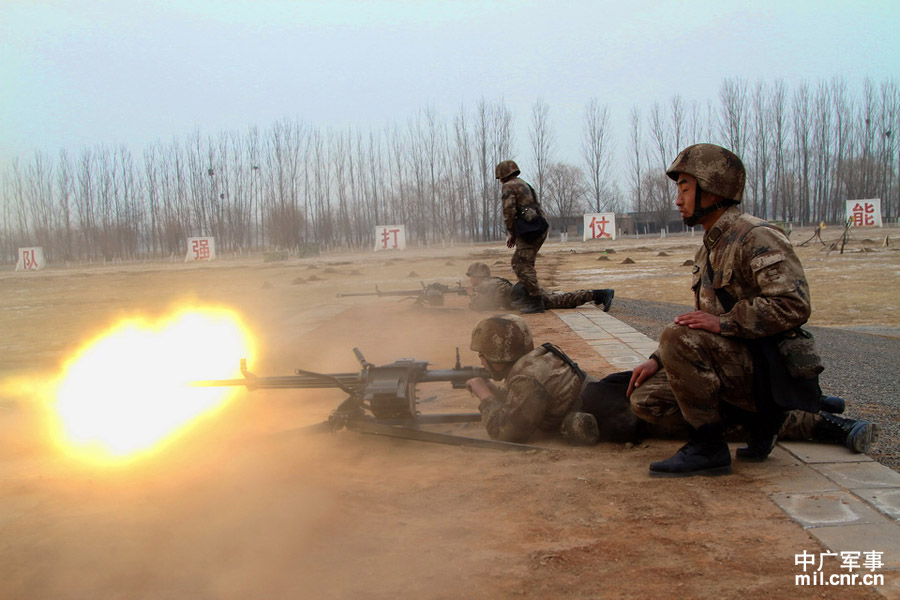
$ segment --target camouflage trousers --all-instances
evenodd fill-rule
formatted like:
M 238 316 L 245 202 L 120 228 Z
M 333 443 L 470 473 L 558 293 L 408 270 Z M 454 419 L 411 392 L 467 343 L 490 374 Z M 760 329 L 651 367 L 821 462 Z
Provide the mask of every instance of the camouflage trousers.
M 632 410 L 643 420 L 676 431 L 686 423 L 695 428 L 707 424 L 722 422 L 721 403 L 725 402 L 748 412 L 756 412 L 753 390 L 753 366 L 750 351 L 741 341 L 702 330 L 693 330 L 684 326 L 669 324 L 660 337 L 660 354 L 664 367 L 633 391 L 631 398 Z M 814 426 L 821 418 L 816 414 L 800 411 L 791 411 L 779 435 L 779 439 L 794 440 L 811 439 Z
M 547 232 L 544 232 L 540 237 L 532 241 L 528 242 L 519 237 L 516 238 L 515 249 L 511 261 L 511 266 L 519 281 L 528 295 L 533 296 L 540 295 L 541 291 L 538 282 L 535 266 L 536 258 L 539 251 L 547 236 Z
M 638 416 L 650 422 L 664 421 L 681 415 L 693 427 L 719 422 L 721 418 L 720 402 L 725 402 L 751 412 L 756 411 L 753 395 L 753 366 L 751 352 L 742 341 L 702 330 L 671 324 L 662 331 L 659 342 L 659 352 L 665 372 L 661 370 L 635 390 L 631 398 L 633 409 Z
M 572 292 L 551 292 L 541 289 L 541 294 L 545 309 L 564 309 L 575 308 L 589 302 L 593 302 L 593 294 L 592 290 L 579 290 Z

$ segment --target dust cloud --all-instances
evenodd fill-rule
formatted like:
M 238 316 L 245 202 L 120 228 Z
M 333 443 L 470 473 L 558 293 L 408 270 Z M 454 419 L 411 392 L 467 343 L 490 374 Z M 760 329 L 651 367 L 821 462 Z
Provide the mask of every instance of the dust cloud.
M 607 443 L 593 448 L 570 448 L 550 439 L 546 453 L 513 453 L 427 444 L 340 431 L 312 434 L 299 429 L 323 421 L 346 396 L 338 389 L 238 391 L 234 399 L 149 455 L 123 465 L 100 465 L 79 461 L 42 440 L 44 414 L 24 396 L 0 396 L 0 534 L 0 598 L 154 598 L 241 599 L 251 597 L 331 598 L 452 598 L 731 597 L 751 581 L 759 596 L 793 597 L 794 553 L 814 547 L 808 534 L 788 520 L 761 489 L 768 474 L 794 468 L 786 461 L 747 466 L 730 478 L 706 478 L 683 485 L 646 479 L 646 463 L 672 453 L 679 443 L 660 440 L 631 448 Z M 337 293 L 416 288 L 433 280 L 455 286 L 475 259 L 489 264 L 498 276 L 511 277 L 508 250 L 497 245 L 411 251 L 395 257 L 364 253 L 272 263 L 228 258 L 208 265 L 158 264 L 68 268 L 30 274 L 0 273 L 4 322 L 0 340 L 10 359 L 0 367 L 0 379 L 53 373 L 84 340 L 125 313 L 162 311 L 181 297 L 224 305 L 238 312 L 256 339 L 259 353 L 248 368 L 258 376 L 291 375 L 295 368 L 327 373 L 359 371 L 354 346 L 377 366 L 405 357 L 429 362 L 432 369 L 452 368 L 458 346 L 462 365 L 477 365 L 477 357 L 468 347 L 471 329 L 484 315 L 465 310 L 465 297 L 448 297 L 445 307 L 419 309 L 403 298 L 337 297 Z M 690 303 L 686 266 L 694 247 L 670 238 L 628 252 L 617 242 L 618 260 L 630 255 L 637 264 L 598 263 L 601 248 L 549 243 L 538 260 L 539 278 L 559 291 L 599 286 L 621 270 L 662 269 L 658 277 L 616 279 L 617 296 Z M 551 313 L 528 316 L 536 340 L 557 342 L 586 370 L 599 376 L 614 369 Z M 436 383 L 423 386 L 421 410 L 474 410 L 478 403 L 467 392 Z M 875 598 L 871 589 L 824 590 L 825 598 Z M 839 274 L 857 280 L 850 268 Z

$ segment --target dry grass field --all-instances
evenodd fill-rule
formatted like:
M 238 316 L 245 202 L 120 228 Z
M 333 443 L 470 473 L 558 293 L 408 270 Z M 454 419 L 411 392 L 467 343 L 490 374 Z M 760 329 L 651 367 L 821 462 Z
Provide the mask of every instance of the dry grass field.
M 478 360 L 468 348 L 470 328 L 483 316 L 464 310 L 465 298 L 449 297 L 445 309 L 417 310 L 399 298 L 336 298 L 337 293 L 419 288 L 419 281 L 457 283 L 471 260 L 485 260 L 500 276 L 509 276 L 509 249 L 496 244 L 437 248 L 394 254 L 359 252 L 266 263 L 259 257 L 222 259 L 209 264 L 153 263 L 57 267 L 30 273 L 0 272 L 0 557 L 0 599 L 51 598 L 534 598 L 796 598 L 794 554 L 823 549 L 766 497 L 770 474 L 798 468 L 785 458 L 742 467 L 729 477 L 660 481 L 646 477 L 646 463 L 674 452 L 677 442 L 651 440 L 633 448 L 609 443 L 593 448 L 570 448 L 553 439 L 542 442 L 550 451 L 518 453 L 434 445 L 349 433 L 303 435 L 292 430 L 321 420 L 343 399 L 340 390 L 237 391 L 229 400 L 139 456 L 110 465 L 81 458 L 55 437 L 53 387 L 68 359 L 119 320 L 139 314 L 155 319 L 182 304 L 227 306 L 241 316 L 258 347 L 250 369 L 260 375 L 290 374 L 295 367 L 332 373 L 358 370 L 351 348 L 358 346 L 375 365 L 410 356 L 449 369 L 459 346 L 463 365 Z M 548 242 L 538 262 L 543 286 L 553 289 L 615 287 L 617 297 L 691 304 L 688 261 L 701 236 L 615 240 L 604 245 Z M 855 237 L 843 255 L 812 243 L 799 249 L 812 287 L 814 314 L 810 324 L 819 326 L 900 328 L 900 246 L 881 247 L 885 235 L 900 237 L 897 228 Z M 554 314 L 531 315 L 536 341 L 558 341 L 586 370 L 601 374 L 611 366 L 565 328 Z M 120 402 L 127 406 L 138 390 L 168 373 L 137 351 L 125 359 L 149 367 L 121 390 Z M 471 410 L 478 404 L 465 392 L 430 383 L 426 394 L 438 397 L 429 407 Z M 816 598 L 879 598 L 870 588 L 819 588 Z M 794 231 L 792 240 L 805 240 L 812 232 Z

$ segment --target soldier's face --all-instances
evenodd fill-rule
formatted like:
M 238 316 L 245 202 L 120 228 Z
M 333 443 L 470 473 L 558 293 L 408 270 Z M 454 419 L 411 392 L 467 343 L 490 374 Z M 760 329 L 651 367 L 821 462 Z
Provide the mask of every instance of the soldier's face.
M 502 381 L 511 368 L 512 363 L 502 363 L 494 362 L 489 360 L 479 353 L 480 361 L 482 365 L 490 374 L 492 379 L 499 381 Z
M 677 192 L 676 205 L 683 219 L 692 215 L 695 207 L 695 193 L 697 182 L 696 178 L 691 175 L 680 173 L 676 182 L 677 188 Z

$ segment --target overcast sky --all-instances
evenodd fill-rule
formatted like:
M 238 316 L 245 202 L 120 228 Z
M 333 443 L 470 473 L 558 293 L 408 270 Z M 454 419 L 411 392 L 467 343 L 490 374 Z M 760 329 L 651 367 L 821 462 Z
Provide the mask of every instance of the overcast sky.
M 866 75 L 879 83 L 900 74 L 900 0 L 845 2 L 819 0 L 550 2 L 502 1 L 278 1 L 0 0 L 0 169 L 4 170 L 14 156 L 27 161 L 38 148 L 55 156 L 59 150 L 125 144 L 138 153 L 156 140 L 180 139 L 197 130 L 204 134 L 268 125 L 285 117 L 323 128 L 382 128 L 394 121 L 402 123 L 428 105 L 448 119 L 462 106 L 472 109 L 480 99 L 505 102 L 516 118 L 516 159 L 529 163 L 528 129 L 532 104 L 541 98 L 549 107 L 560 159 L 579 162 L 582 112 L 593 96 L 610 106 L 617 149 L 627 152 L 627 115 L 634 104 L 645 110 L 655 101 L 664 103 L 676 93 L 689 102 L 715 100 L 724 77 L 740 77 L 749 81 L 785 79 L 790 91 L 801 82 L 844 77 L 855 96 Z

